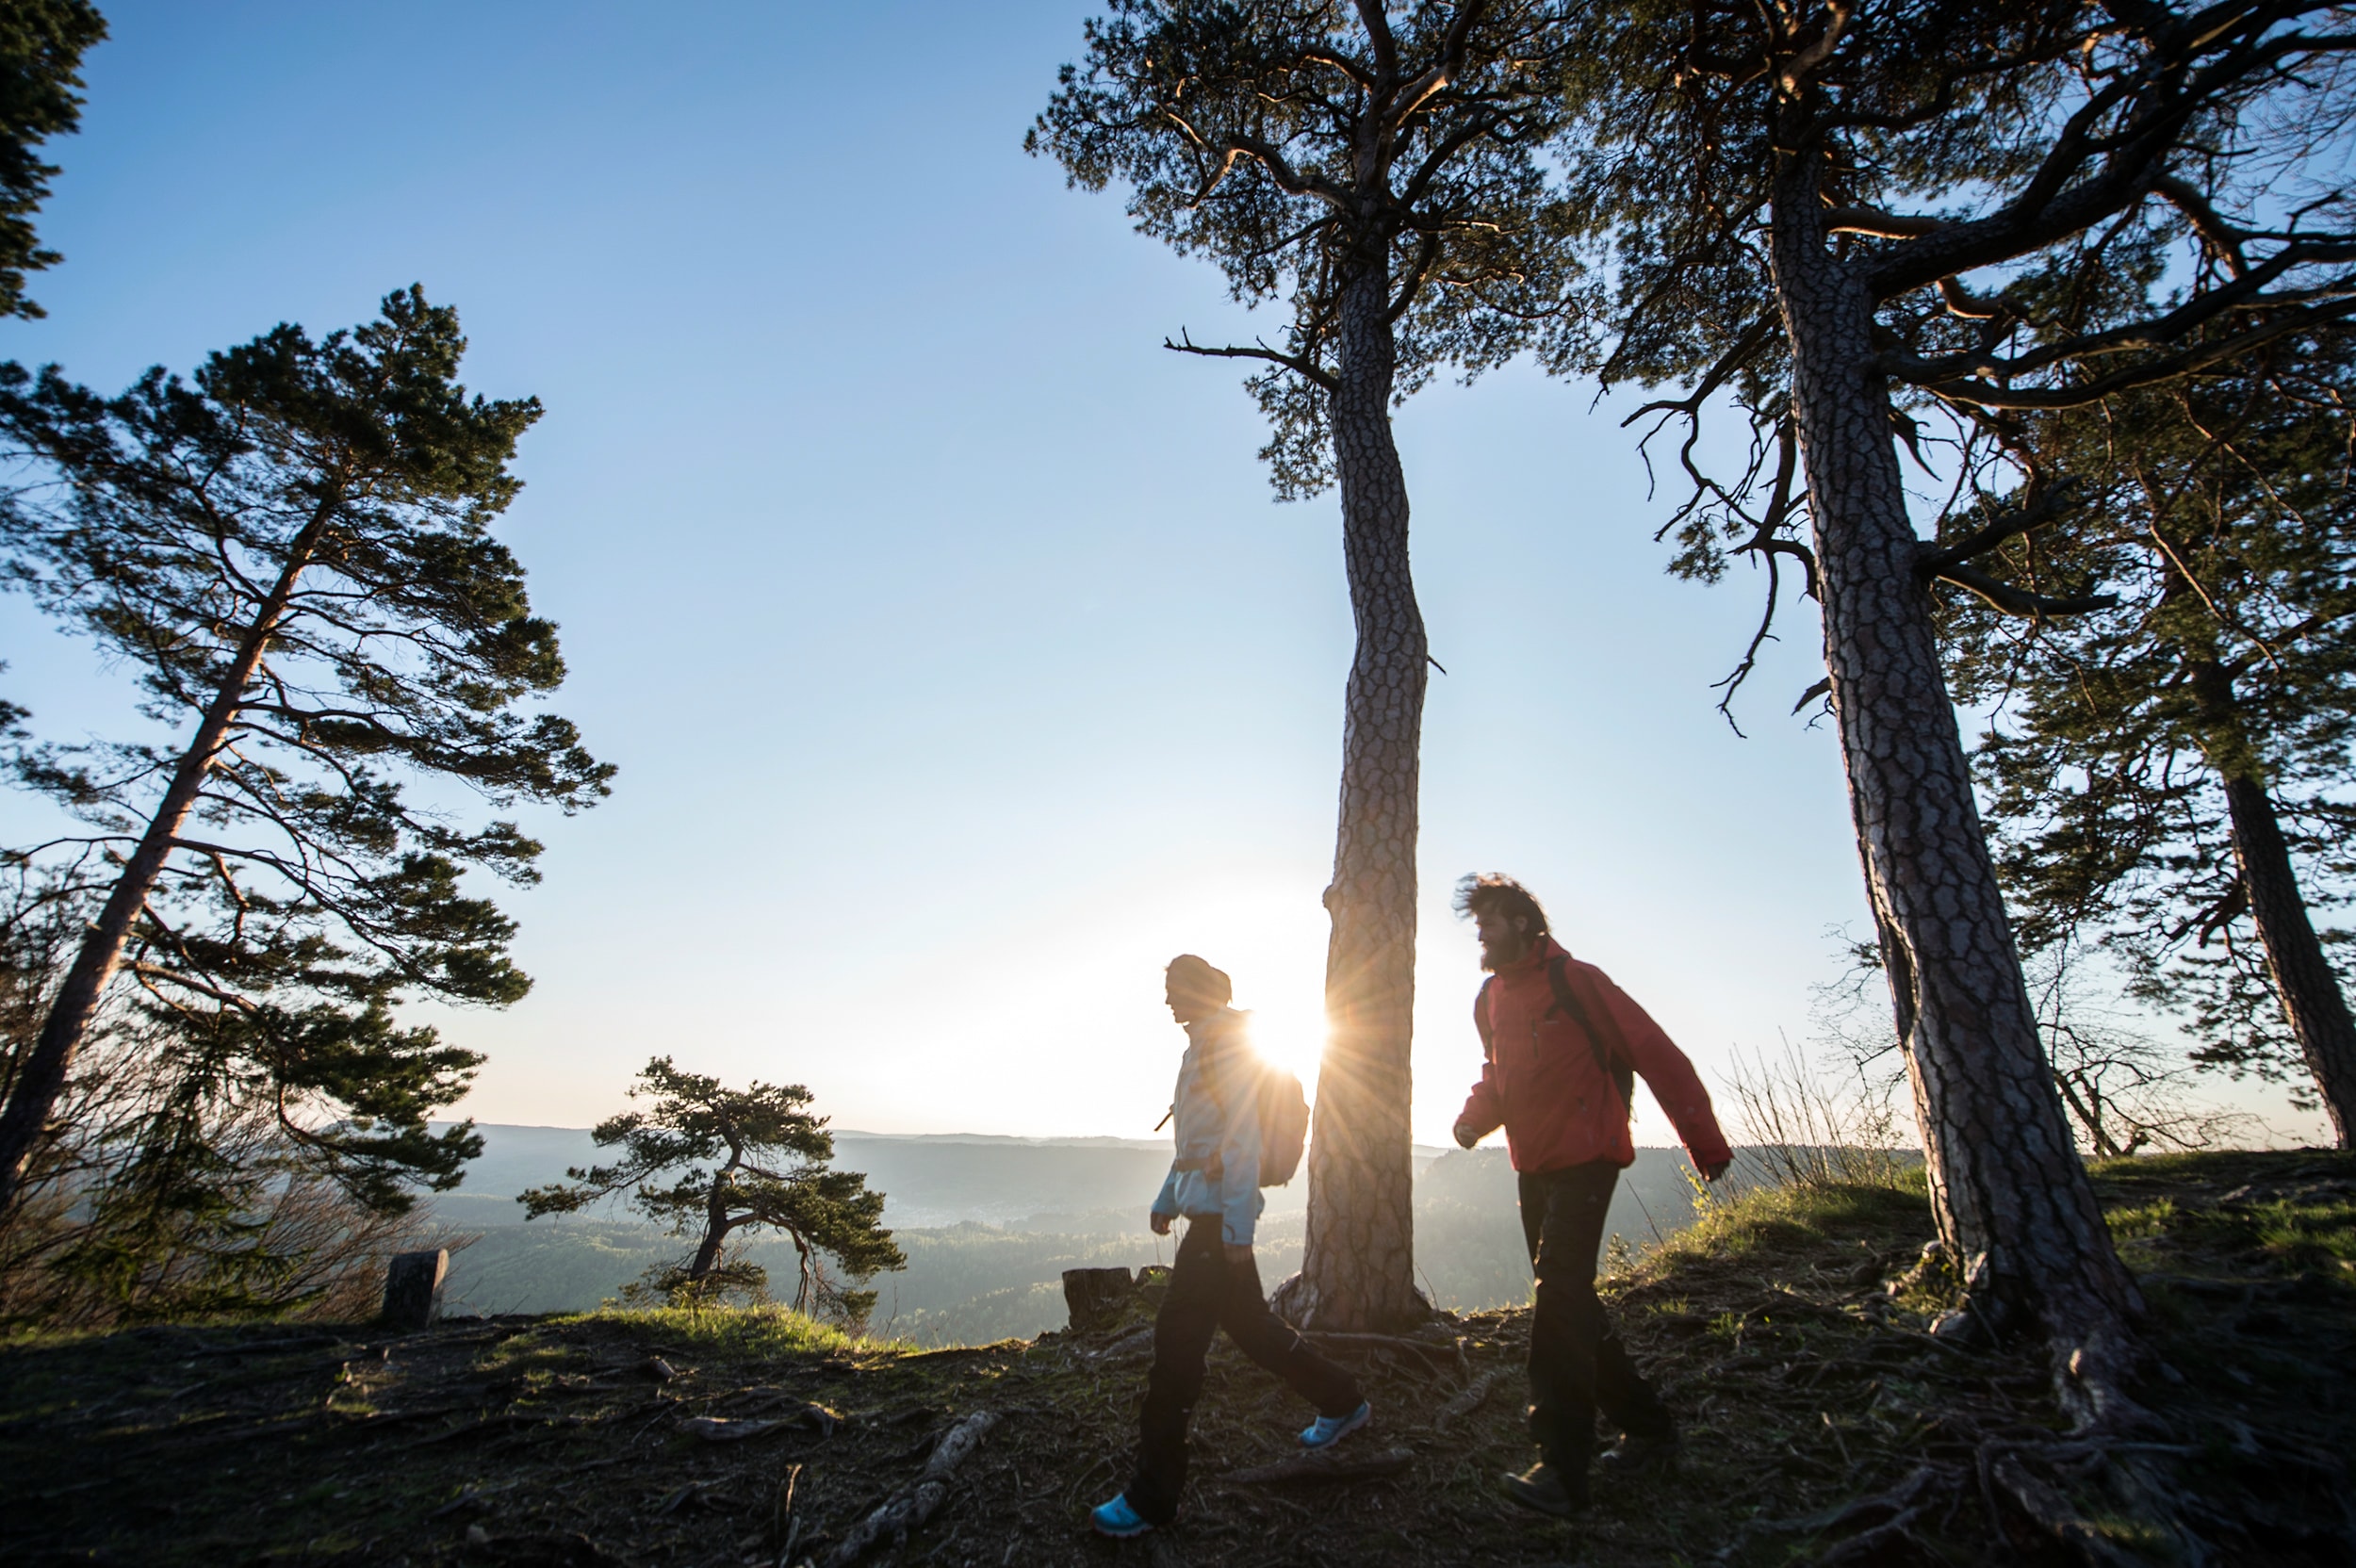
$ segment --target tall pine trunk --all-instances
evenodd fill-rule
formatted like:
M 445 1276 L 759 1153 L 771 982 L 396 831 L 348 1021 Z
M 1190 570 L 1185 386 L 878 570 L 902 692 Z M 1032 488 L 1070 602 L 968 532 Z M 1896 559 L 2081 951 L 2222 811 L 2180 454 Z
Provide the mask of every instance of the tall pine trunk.
M 91 923 L 51 1004 L 35 1045 L 21 1067 L 0 1122 L 0 1213 L 14 1203 L 26 1168 L 122 958 L 132 930 L 245 702 L 245 695 L 314 551 L 334 500 L 322 502 L 290 548 L 278 579 L 246 631 L 165 792 L 96 920 Z
M 1870 899 L 1883 942 L 1941 1238 L 1965 1278 L 1975 1315 L 1994 1328 L 2033 1317 L 2053 1344 L 2060 1394 L 2081 1418 L 2100 1418 L 2133 1354 L 2129 1325 L 2142 1303 L 2116 1253 L 2074 1146 L 2039 1036 L 1977 810 L 1931 623 L 1929 595 L 1916 569 L 1918 540 L 1906 512 L 1886 383 L 1873 368 L 1873 303 L 1859 269 L 1833 255 L 1825 239 L 1815 157 L 1799 152 L 1778 172 L 1771 243 L 1775 280 L 1793 354 L 1793 409 L 1801 435 L 1820 575 L 1826 664 Z
M 1408 497 L 1390 422 L 1395 348 L 1388 316 L 1388 275 L 1382 248 L 1370 246 L 1341 302 L 1339 384 L 1330 401 L 1356 646 L 1348 682 L 1336 858 L 1325 901 L 1332 920 L 1326 987 L 1330 1037 L 1320 1070 L 1308 1159 L 1308 1213 L 1303 1271 L 1283 1295 L 1283 1308 L 1300 1323 L 1333 1330 L 1383 1329 L 1411 1323 L 1427 1310 L 1414 1288 L 1410 1112 L 1420 727 L 1426 684 L 1427 643 L 1410 573 Z
M 2333 1126 L 2337 1147 L 2348 1150 L 2356 1134 L 2356 1020 L 2312 922 L 2275 807 L 2263 779 L 2252 775 L 2249 748 L 2241 741 L 2239 710 L 2229 675 L 2212 660 L 2195 660 L 2187 669 L 2208 723 L 2227 733 L 2215 757 L 2228 807 L 2232 841 L 2242 886 L 2266 960 L 2269 976 Z

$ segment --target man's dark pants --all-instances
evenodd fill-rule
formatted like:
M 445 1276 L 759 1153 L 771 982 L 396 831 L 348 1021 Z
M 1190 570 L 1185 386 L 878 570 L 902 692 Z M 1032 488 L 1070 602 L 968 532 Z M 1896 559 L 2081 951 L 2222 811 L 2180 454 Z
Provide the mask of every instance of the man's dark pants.
M 1535 1277 L 1535 1303 L 1529 1361 L 1530 1429 L 1543 1456 L 1575 1490 L 1582 1486 L 1594 1449 L 1595 1409 L 1625 1433 L 1664 1437 L 1674 1432 L 1674 1418 L 1633 1365 L 1594 1287 L 1605 1219 L 1620 1168 L 1608 1161 L 1518 1176 L 1521 1217 Z
M 1154 1358 L 1143 1409 L 1136 1475 L 1123 1493 L 1131 1507 L 1151 1523 L 1165 1524 L 1174 1517 L 1186 1475 L 1186 1428 L 1203 1383 L 1206 1355 L 1216 1331 L 1223 1328 L 1239 1349 L 1310 1400 L 1321 1415 L 1344 1415 L 1355 1411 L 1364 1399 L 1354 1379 L 1306 1345 L 1298 1331 L 1276 1317 L 1267 1305 L 1254 1263 L 1231 1265 L 1225 1256 L 1219 1219 L 1205 1217 L 1188 1220 L 1154 1330 Z

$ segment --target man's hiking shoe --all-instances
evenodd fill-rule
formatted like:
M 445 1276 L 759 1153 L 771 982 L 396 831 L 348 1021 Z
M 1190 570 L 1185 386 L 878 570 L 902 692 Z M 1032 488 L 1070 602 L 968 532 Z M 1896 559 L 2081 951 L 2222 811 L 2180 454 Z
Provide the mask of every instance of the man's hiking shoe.
M 1149 1532 L 1153 1527 L 1128 1504 L 1124 1494 L 1090 1510 L 1092 1527 L 1098 1533 L 1116 1539 L 1131 1539 Z
M 1367 1424 L 1371 1415 L 1370 1402 L 1363 1402 L 1356 1410 L 1344 1416 L 1320 1415 L 1301 1432 L 1299 1440 L 1303 1448 L 1320 1450 L 1331 1446 L 1348 1435 Z
M 1596 1462 L 1599 1471 L 1615 1478 L 1626 1478 L 1657 1472 L 1669 1472 L 1675 1469 L 1680 1445 L 1677 1433 L 1673 1432 L 1657 1435 L 1626 1434 L 1615 1446 L 1599 1456 Z
M 1508 1474 L 1503 1477 L 1504 1490 L 1513 1500 L 1524 1507 L 1556 1517 L 1569 1517 L 1580 1511 L 1587 1502 L 1584 1486 L 1575 1490 L 1567 1485 L 1561 1471 L 1542 1461 L 1520 1475 Z

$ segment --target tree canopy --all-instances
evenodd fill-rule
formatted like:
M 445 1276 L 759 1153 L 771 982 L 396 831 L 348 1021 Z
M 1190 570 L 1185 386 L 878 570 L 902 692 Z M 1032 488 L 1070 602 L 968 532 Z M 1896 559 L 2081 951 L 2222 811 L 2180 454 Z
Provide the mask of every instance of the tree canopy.
M 1396 379 L 1387 395 L 1404 400 L 1446 365 L 1471 374 L 1500 365 L 1529 345 L 1563 302 L 1574 260 L 1546 229 L 1546 142 L 1562 121 L 1557 75 L 1575 46 L 1557 0 L 1382 7 L 1278 0 L 1226 4 L 1114 0 L 1105 18 L 1087 23 L 1088 61 L 1070 67 L 1025 146 L 1058 158 L 1078 187 L 1096 191 L 1120 182 L 1139 232 L 1218 267 L 1238 302 L 1281 304 L 1289 316 L 1279 344 L 1199 345 L 1182 336 L 1174 350 L 1264 363 L 1248 384 L 1270 421 L 1264 453 L 1280 494 L 1299 498 L 1324 490 L 1338 477 L 1329 403 L 1343 372 L 1344 295 L 1353 279 L 1375 276 Z
M 1675 519 L 1677 571 L 1713 580 L 1740 557 L 1763 564 L 1776 586 L 1788 563 L 1813 592 L 1817 564 L 1803 537 L 1811 501 L 1789 401 L 1792 332 L 1771 242 L 1798 214 L 1776 210 L 1779 182 L 1808 162 L 1819 192 L 1808 235 L 1850 273 L 1873 319 L 1858 369 L 1890 388 L 1894 433 L 1922 454 L 1926 420 L 2018 449 L 2024 412 L 2088 406 L 2110 395 L 2218 368 L 2356 311 L 2356 189 L 2346 181 L 2348 34 L 2342 7 L 2315 3 L 2228 7 L 1907 3 L 1795 11 L 1653 2 L 1592 8 L 1571 93 L 1582 110 L 1566 133 L 1568 194 L 1555 208 L 1589 266 L 1577 312 L 1549 346 L 1557 368 L 1684 392 L 1644 412 L 1687 427 L 1677 456 L 1692 487 Z M 2075 602 L 2003 580 L 1973 563 L 2045 517 L 2039 486 L 2016 475 L 1941 512 L 1939 547 L 1922 552 L 1920 574 L 1970 591 L 2008 614 L 2049 612 Z M 1746 458 L 1728 468 L 1711 464 L 1699 438 L 1706 411 L 1729 404 L 1750 428 Z

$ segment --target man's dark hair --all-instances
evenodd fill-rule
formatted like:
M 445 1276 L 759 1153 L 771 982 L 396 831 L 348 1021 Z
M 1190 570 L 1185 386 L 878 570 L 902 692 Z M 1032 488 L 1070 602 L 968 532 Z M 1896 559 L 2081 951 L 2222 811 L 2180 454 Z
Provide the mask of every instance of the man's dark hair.
M 1519 882 L 1499 873 L 1465 875 L 1457 884 L 1452 906 L 1461 918 L 1474 918 L 1493 910 L 1510 919 L 1527 919 L 1529 936 L 1533 939 L 1548 935 L 1547 918 L 1538 901 Z

